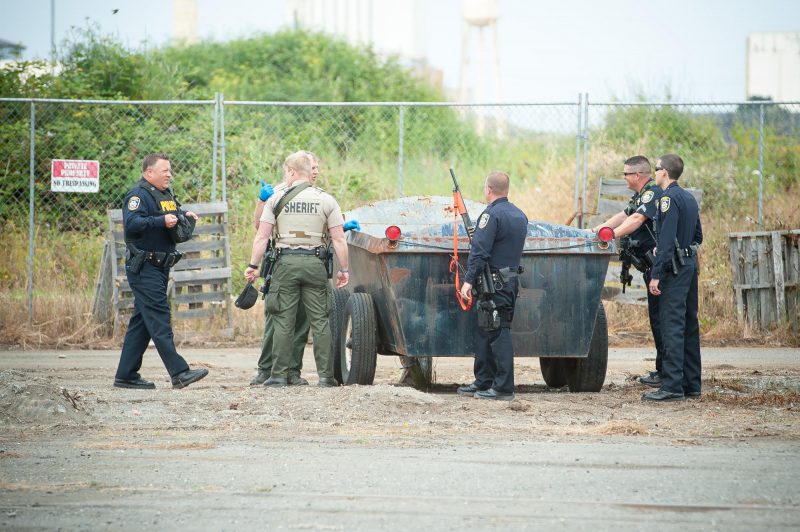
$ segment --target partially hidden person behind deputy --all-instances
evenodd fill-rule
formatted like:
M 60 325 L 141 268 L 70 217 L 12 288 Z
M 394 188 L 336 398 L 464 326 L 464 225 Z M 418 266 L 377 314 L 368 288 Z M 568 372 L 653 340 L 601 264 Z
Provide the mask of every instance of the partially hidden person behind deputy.
M 126 250 L 126 277 L 134 296 L 134 308 L 124 340 L 114 383 L 115 387 L 153 389 L 155 383 L 142 379 L 139 373 L 146 348 L 152 340 L 170 376 L 173 388 L 182 388 L 203 378 L 209 373 L 205 368 L 192 370 L 184 358 L 178 354 L 174 342 L 167 292 L 169 270 L 182 256 L 176 249 L 176 243 L 188 240 L 198 217 L 194 212 L 183 210 L 169 187 L 172 179 L 171 162 L 165 154 L 155 153 L 145 157 L 142 164 L 142 178 L 125 196 L 122 212 Z
M 623 161 L 623 176 L 629 189 L 634 192 L 626 208 L 592 229 L 596 233 L 603 227 L 613 228 L 615 236 L 621 238 L 620 258 L 626 266 L 625 270 L 632 265 L 643 274 L 645 286 L 649 285 L 653 259 L 652 251 L 656 244 L 654 222 L 662 191 L 651 177 L 651 164 L 645 156 L 638 155 Z M 659 299 L 648 292 L 648 317 L 656 349 L 655 370 L 639 378 L 640 383 L 660 388 L 664 351 L 659 322 Z
M 665 349 L 661 387 L 657 390 L 645 393 L 642 399 L 652 401 L 673 401 L 699 397 L 701 393 L 701 360 L 698 313 L 698 272 L 697 253 L 703 237 L 698 204 L 693 196 L 678 185 L 677 181 L 684 169 L 684 161 L 674 153 L 660 156 L 656 164 L 656 183 L 665 191 L 660 199 L 657 222 L 658 236 L 655 265 L 652 270 L 648 291 L 660 299 L 659 306 L 660 328 Z
M 514 354 L 510 331 L 518 290 L 518 274 L 527 232 L 528 220 L 525 214 L 508 200 L 510 180 L 506 173 L 495 171 L 487 176 L 484 186 L 485 201 L 489 204 L 480 216 L 474 231 L 464 282 L 461 288 L 462 297 L 467 298 L 476 284 L 479 292 L 478 313 L 485 312 L 488 302 L 480 294 L 483 288 L 478 280 L 488 263 L 495 289 L 490 298 L 495 315 L 488 315 L 489 324 L 479 314 L 476 335 L 474 367 L 474 382 L 458 388 L 457 393 L 483 399 L 510 400 L 514 399 Z
M 289 155 L 284 164 L 284 179 L 289 187 L 282 193 L 273 194 L 265 204 L 253 246 L 250 261 L 244 273 L 247 281 L 254 281 L 258 273 L 258 265 L 273 234 L 278 256 L 272 276 L 272 285 L 266 299 L 266 311 L 272 316 L 274 324 L 273 343 L 274 364 L 264 386 L 286 386 L 292 359 L 292 345 L 298 305 L 304 305 L 314 337 L 313 348 L 320 386 L 337 386 L 331 362 L 331 332 L 328 321 L 332 303 L 332 295 L 326 268 L 327 252 L 327 240 L 331 241 L 341 268 L 336 274 L 336 287 L 345 287 L 349 279 L 348 252 L 343 229 L 344 222 L 340 207 L 333 197 L 311 184 L 312 166 L 314 162 L 307 152 L 300 151 Z
M 295 330 L 292 340 L 292 359 L 287 377 L 287 384 L 291 386 L 298 385 L 307 385 L 308 381 L 301 376 L 304 351 L 309 338 L 310 324 L 303 304 L 298 304 L 295 325 Z M 270 314 L 266 309 L 266 300 L 265 302 L 265 324 L 262 338 L 261 351 L 257 366 L 257 373 L 250 382 L 250 386 L 263 385 L 270 377 L 274 361 L 273 348 L 274 324 Z M 263 211 L 267 201 L 274 193 L 283 194 L 289 186 L 285 180 L 273 187 L 262 180 L 254 213 L 254 228 L 258 229 Z M 314 153 L 305 151 L 312 158 L 311 177 L 311 184 L 315 185 L 320 172 L 319 167 L 319 160 Z M 355 220 L 349 220 L 342 225 L 345 232 L 354 229 L 361 231 L 360 224 Z

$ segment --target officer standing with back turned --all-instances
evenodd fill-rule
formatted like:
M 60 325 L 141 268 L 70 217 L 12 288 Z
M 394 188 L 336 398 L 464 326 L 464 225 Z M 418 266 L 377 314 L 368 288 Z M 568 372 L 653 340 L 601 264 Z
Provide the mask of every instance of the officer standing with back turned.
M 513 348 L 510 329 L 518 290 L 518 274 L 527 232 L 528 219 L 525 214 L 508 200 L 510 180 L 506 173 L 494 171 L 487 176 L 484 186 L 484 195 L 488 206 L 480 216 L 473 236 L 464 283 L 461 288 L 462 297 L 467 298 L 476 282 L 480 292 L 486 290 L 485 283 L 477 283 L 482 274 L 486 277 L 485 269 L 487 264 L 495 290 L 489 297 L 479 295 L 477 341 L 474 364 L 474 382 L 457 388 L 458 395 L 470 395 L 480 399 L 510 400 L 514 398 L 514 373 Z
M 665 348 L 661 388 L 644 394 L 642 399 L 650 401 L 672 401 L 701 396 L 701 362 L 698 314 L 698 277 L 697 250 L 703 239 L 698 203 L 693 196 L 678 185 L 677 181 L 684 169 L 684 162 L 678 155 L 668 154 L 659 158 L 656 165 L 656 183 L 665 191 L 660 201 L 657 221 L 658 231 L 658 240 L 655 263 L 648 288 L 652 294 L 660 298 L 659 313 L 662 337 Z
M 165 154 L 155 153 L 145 157 L 142 164 L 143 177 L 126 195 L 123 206 L 123 221 L 126 246 L 126 276 L 134 297 L 134 308 L 125 337 L 114 383 L 114 387 L 148 389 L 156 388 L 154 383 L 141 378 L 139 371 L 145 351 L 151 338 L 169 374 L 174 388 L 182 388 L 205 377 L 209 371 L 204 368 L 191 370 L 185 359 L 177 353 L 174 343 L 167 289 L 169 270 L 182 256 L 176 249 L 176 243 L 190 239 L 197 216 L 194 212 L 182 210 L 169 187 L 172 177 L 170 160 Z

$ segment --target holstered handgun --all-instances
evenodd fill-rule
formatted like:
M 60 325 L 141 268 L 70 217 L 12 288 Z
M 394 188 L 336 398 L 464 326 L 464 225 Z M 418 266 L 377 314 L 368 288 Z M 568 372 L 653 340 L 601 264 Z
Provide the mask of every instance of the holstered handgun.
M 263 278 L 264 282 L 261 287 L 260 290 L 262 294 L 262 299 L 264 299 L 268 293 L 270 288 L 272 273 L 274 269 L 277 258 L 277 249 L 272 245 L 272 241 L 269 241 L 264 257 L 261 264 L 261 269 L 258 275 Z
M 324 264 L 328 280 L 333 278 L 333 256 L 332 243 L 329 243 L 326 247 L 318 248 L 318 255 Z
M 146 259 L 146 251 L 136 248 L 136 246 L 130 243 L 126 243 L 126 265 L 130 273 L 138 275 L 141 270 Z

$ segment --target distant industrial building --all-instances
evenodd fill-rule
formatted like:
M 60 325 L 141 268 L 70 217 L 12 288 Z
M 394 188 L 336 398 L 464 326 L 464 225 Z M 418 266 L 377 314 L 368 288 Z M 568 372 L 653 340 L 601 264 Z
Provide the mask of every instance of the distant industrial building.
M 285 6 L 285 21 L 287 26 L 325 33 L 338 37 L 353 45 L 371 45 L 377 54 L 383 57 L 396 56 L 403 65 L 410 67 L 421 77 L 427 80 L 433 85 L 442 88 L 442 72 L 430 68 L 427 61 L 426 16 L 426 2 L 422 0 L 339 0 L 335 1 L 319 0 L 287 0 Z
M 774 101 L 800 101 L 800 31 L 790 33 L 755 33 L 748 36 L 747 41 L 746 76 L 746 99 L 757 98 L 768 98 Z
M 4 60 L 8 59 L 15 60 L 19 60 L 22 54 L 22 52 L 26 47 L 20 44 L 0 39 L 0 60 Z

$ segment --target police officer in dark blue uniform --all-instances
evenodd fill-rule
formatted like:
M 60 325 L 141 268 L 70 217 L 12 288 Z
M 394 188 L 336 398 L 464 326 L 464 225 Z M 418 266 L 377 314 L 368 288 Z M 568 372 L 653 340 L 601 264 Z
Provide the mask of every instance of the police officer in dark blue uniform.
M 172 177 L 170 161 L 166 155 L 158 153 L 146 156 L 142 165 L 143 177 L 126 195 L 123 207 L 123 220 L 126 248 L 126 276 L 134 296 L 134 310 L 129 322 L 113 386 L 125 388 L 154 389 L 154 383 L 142 379 L 139 373 L 145 351 L 151 338 L 169 374 L 174 388 L 182 388 L 205 377 L 209 371 L 204 368 L 191 370 L 185 359 L 177 353 L 174 343 L 169 305 L 167 299 L 168 270 L 181 258 L 174 244 L 189 239 L 197 217 L 196 213 L 181 210 L 169 187 Z
M 593 229 L 595 233 L 602 227 L 609 227 L 613 229 L 616 237 L 620 237 L 621 250 L 620 258 L 628 268 L 632 265 L 642 273 L 645 285 L 649 284 L 653 261 L 652 250 L 656 246 L 654 222 L 662 192 L 661 188 L 651 179 L 651 164 L 645 156 L 637 155 L 624 160 L 623 176 L 629 188 L 634 191 L 627 207 Z M 664 353 L 664 349 L 660 331 L 659 308 L 659 298 L 648 292 L 648 316 L 656 348 L 655 370 L 639 379 L 641 383 L 654 387 L 660 387 Z
M 649 289 L 652 294 L 660 298 L 659 313 L 662 337 L 665 348 L 661 387 L 657 390 L 644 394 L 642 399 L 652 401 L 672 401 L 701 396 L 701 363 L 698 314 L 698 279 L 697 250 L 703 239 L 698 204 L 692 195 L 680 187 L 677 182 L 684 169 L 684 163 L 678 155 L 668 154 L 659 158 L 656 167 L 656 183 L 665 191 L 659 203 L 659 210 L 657 222 L 658 238 L 655 264 L 652 271 Z
M 510 400 L 514 398 L 513 348 L 510 329 L 518 290 L 518 274 L 527 231 L 528 219 L 520 209 L 508 201 L 509 179 L 507 173 L 493 172 L 487 178 L 483 189 L 488 206 L 479 217 L 474 233 L 464 283 L 461 288 L 462 296 L 467 298 L 476 282 L 479 296 L 477 305 L 478 319 L 477 344 L 475 350 L 474 372 L 475 378 L 473 383 L 458 388 L 457 393 L 483 399 Z M 487 281 L 495 286 L 495 292 L 490 296 L 481 296 L 485 293 Z M 487 262 L 491 276 L 485 270 Z

